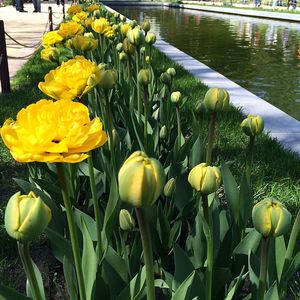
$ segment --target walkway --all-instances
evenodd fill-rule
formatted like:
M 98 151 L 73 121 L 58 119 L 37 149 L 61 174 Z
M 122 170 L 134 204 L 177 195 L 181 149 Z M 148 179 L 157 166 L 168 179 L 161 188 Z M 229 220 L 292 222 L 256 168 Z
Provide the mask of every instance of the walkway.
M 6 36 L 6 42 L 10 77 L 11 79 L 34 52 L 40 44 L 41 38 L 49 29 L 48 16 L 48 7 L 51 6 L 53 13 L 53 20 L 54 26 L 59 24 L 63 18 L 62 5 L 58 6 L 52 1 L 50 2 L 43 2 L 41 6 L 42 13 L 33 13 L 33 3 L 25 3 L 24 8 L 29 13 L 21 13 L 15 10 L 13 6 L 0 7 L 0 20 L 4 21 L 5 32 L 11 37 Z M 70 5 L 66 5 L 66 11 L 69 6 Z

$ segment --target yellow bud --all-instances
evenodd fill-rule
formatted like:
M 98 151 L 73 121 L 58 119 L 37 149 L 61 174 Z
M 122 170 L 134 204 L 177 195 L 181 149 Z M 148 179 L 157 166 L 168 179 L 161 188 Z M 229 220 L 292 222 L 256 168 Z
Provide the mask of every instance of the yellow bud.
M 134 219 L 128 210 L 124 209 L 121 209 L 119 215 L 119 224 L 121 229 L 125 231 L 131 231 L 135 226 L 135 221 Z
M 263 119 L 259 116 L 248 115 L 248 117 L 242 121 L 241 125 L 240 125 L 244 133 L 249 136 L 253 137 L 259 134 L 263 131 L 264 127 L 264 123 Z
M 107 69 L 109 70 L 104 70 L 101 76 L 101 78 L 99 84 L 102 88 L 106 90 L 111 89 L 117 84 L 118 75 L 116 70 L 112 69 Z
M 114 18 L 117 19 L 121 18 L 120 17 L 120 13 L 116 12 L 114 14 Z
M 32 191 L 27 195 L 22 195 L 19 191 L 9 199 L 5 212 L 5 225 L 7 233 L 12 237 L 18 241 L 22 242 L 26 242 L 31 241 L 35 239 L 42 233 L 49 223 L 51 219 L 51 211 L 49 207 L 42 201 L 40 197 L 36 197 Z
M 168 67 L 167 72 L 171 77 L 175 77 L 176 75 L 176 70 L 173 68 L 169 68 Z
M 144 21 L 141 27 L 142 27 L 142 29 L 146 32 L 148 32 L 150 30 L 151 26 L 149 20 L 144 20 Z
M 160 131 L 159 135 L 160 139 L 164 139 L 168 137 L 167 136 L 168 134 L 166 125 L 162 125 L 164 126 L 160 129 Z
M 254 228 L 259 232 L 265 237 L 276 237 L 286 233 L 290 227 L 291 223 L 291 215 L 290 213 L 281 202 L 271 198 L 266 198 L 256 204 L 253 208 L 252 213 L 252 217 Z
M 228 107 L 229 103 L 229 95 L 227 91 L 225 89 L 221 88 L 210 88 L 205 95 L 204 102 L 204 103 L 209 111 L 214 112 L 222 111 L 226 109 Z
M 164 170 L 159 161 L 153 158 L 149 158 L 144 152 L 136 151 L 125 161 L 118 174 L 119 188 L 119 192 L 121 200 L 137 208 L 150 206 L 153 205 L 161 193 L 165 183 L 165 175 Z
M 135 46 L 130 43 L 126 37 L 123 42 L 123 49 L 126 54 L 133 54 L 135 50 Z
M 163 192 L 166 198 L 167 197 L 171 197 L 175 189 L 175 178 L 170 178 L 172 179 L 168 179 L 170 180 L 165 184 Z
M 41 52 L 41 58 L 48 61 L 57 62 L 59 58 L 60 53 L 58 49 L 54 47 L 45 47 Z
M 126 53 L 122 51 L 123 52 L 119 53 L 119 59 L 120 61 L 124 61 L 128 58 L 127 57 Z
M 148 33 L 146 37 L 145 38 L 145 42 L 150 45 L 153 45 L 156 41 L 156 35 L 153 33 Z
M 150 56 L 146 56 L 145 59 L 146 64 L 149 64 L 150 62 Z
M 139 27 L 136 27 L 128 31 L 127 36 L 129 42 L 133 45 L 137 46 L 141 46 L 143 45 L 145 41 L 145 37 L 143 32 L 142 31 Z
M 218 187 L 220 186 L 221 180 L 221 174 L 219 168 L 214 166 L 209 166 L 208 167 L 206 163 L 201 163 L 194 167 L 190 172 L 188 178 L 188 180 L 192 187 L 202 194 L 203 194 L 207 195 L 217 191 Z
M 143 86 L 144 86 L 148 85 L 151 81 L 152 76 L 151 75 L 151 71 L 148 69 L 141 69 L 138 74 L 137 79 L 139 84 Z
M 121 52 L 123 49 L 123 44 L 122 43 L 118 43 L 116 46 L 116 50 L 117 52 Z
M 132 29 L 136 27 L 138 25 L 136 20 L 131 20 L 130 23 L 130 25 Z
M 171 102 L 175 104 L 179 102 L 181 95 L 182 94 L 178 91 L 174 92 L 172 92 L 171 95 Z

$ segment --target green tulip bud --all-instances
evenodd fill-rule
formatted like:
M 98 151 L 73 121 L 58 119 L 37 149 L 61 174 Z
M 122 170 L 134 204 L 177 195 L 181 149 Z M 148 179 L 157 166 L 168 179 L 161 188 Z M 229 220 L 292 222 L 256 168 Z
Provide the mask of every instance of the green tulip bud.
M 146 52 L 146 48 L 144 46 L 140 48 L 140 53 L 143 54 Z
M 150 56 L 146 56 L 145 59 L 145 63 L 148 65 L 150 62 Z
M 160 79 L 162 83 L 168 86 L 170 86 L 172 82 L 172 78 L 171 77 L 168 73 L 165 72 L 160 75 Z
M 26 242 L 31 241 L 35 239 L 42 233 L 49 223 L 51 219 L 51 211 L 49 207 L 42 201 L 40 197 L 36 197 L 32 191 L 27 195 L 21 195 L 21 193 L 17 191 L 9 200 L 5 212 L 5 224 L 6 230 L 9 235 L 15 239 L 20 242 Z
M 114 14 L 114 18 L 117 19 L 121 18 L 120 17 L 120 13 L 116 12 Z
M 221 174 L 219 168 L 214 166 L 209 166 L 208 167 L 206 163 L 202 163 L 197 165 L 190 171 L 188 178 L 188 180 L 192 187 L 202 194 L 203 194 L 207 195 L 217 191 L 220 185 L 221 181 Z
M 144 152 L 136 151 L 125 161 L 118 174 L 119 188 L 119 192 L 121 200 L 132 205 L 137 208 L 150 206 L 153 205 L 161 193 L 165 183 L 165 175 L 164 170 L 159 161 L 153 158 L 149 158 Z
M 256 204 L 253 208 L 252 213 L 252 217 L 254 228 L 264 236 L 265 238 L 270 237 L 276 237 L 282 235 L 286 233 L 290 227 L 291 223 L 291 218 L 292 218 L 290 213 L 281 202 L 271 198 L 266 198 Z
M 130 55 L 134 53 L 135 49 L 134 45 L 131 44 L 128 40 L 128 38 L 125 38 L 123 42 L 123 49 L 126 54 L 130 54 Z
M 126 53 L 122 51 L 123 52 L 119 53 L 119 59 L 120 61 L 124 61 L 128 58 L 127 57 Z
M 151 71 L 148 69 L 141 69 L 138 74 L 137 79 L 139 84 L 143 86 L 144 86 L 148 85 L 151 81 L 152 76 L 151 75 Z
M 150 45 L 153 45 L 156 41 L 156 35 L 153 33 L 148 33 L 146 37 L 145 38 L 145 42 Z
M 166 198 L 167 197 L 171 197 L 175 189 L 175 178 L 171 178 L 171 180 L 170 178 L 166 184 L 165 184 L 163 192 Z
M 264 128 L 264 123 L 263 119 L 259 116 L 248 115 L 248 117 L 242 121 L 241 125 L 240 125 L 244 133 L 249 136 L 252 137 L 259 135 L 263 130 Z
M 169 68 L 168 67 L 167 72 L 171 77 L 175 77 L 176 75 L 176 70 L 173 68 Z
M 229 95 L 227 91 L 225 89 L 221 88 L 210 88 L 205 95 L 204 102 L 204 103 L 209 111 L 213 112 L 217 112 L 225 110 L 228 107 L 229 103 Z
M 135 221 L 134 219 L 128 210 L 124 209 L 121 209 L 119 215 L 119 224 L 121 229 L 125 231 L 131 231 L 135 226 Z
M 117 52 L 121 52 L 123 49 L 123 44 L 122 43 L 118 43 L 116 46 L 116 50 Z
M 172 92 L 171 95 L 171 102 L 175 104 L 178 103 L 181 97 L 181 93 L 178 91 L 174 92 Z
M 103 70 L 99 84 L 102 88 L 106 90 L 111 89 L 117 84 L 118 76 L 117 71 L 113 69 Z
M 168 134 L 166 125 L 162 125 L 164 126 L 160 129 L 159 135 L 160 139 L 164 139 L 162 140 L 166 139 Z
M 150 30 L 151 26 L 149 20 L 144 20 L 144 21 L 141 27 L 142 27 L 142 28 L 146 33 Z
M 131 20 L 129 23 L 132 29 L 136 27 L 138 25 L 136 20 Z
M 133 45 L 137 46 L 141 46 L 143 45 L 145 41 L 145 37 L 143 32 L 142 31 L 139 27 L 136 27 L 128 31 L 127 36 L 129 42 Z

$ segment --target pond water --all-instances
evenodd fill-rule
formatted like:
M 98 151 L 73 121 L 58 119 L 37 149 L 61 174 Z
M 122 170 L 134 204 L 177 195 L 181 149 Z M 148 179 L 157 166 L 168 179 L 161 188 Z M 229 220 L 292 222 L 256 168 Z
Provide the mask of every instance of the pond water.
M 300 24 L 296 23 L 237 16 L 222 14 L 170 8 L 137 7 L 113 6 L 116 10 L 130 18 L 141 21 L 146 18 L 150 20 L 153 31 L 166 41 L 237 83 L 248 90 L 279 108 L 300 121 Z

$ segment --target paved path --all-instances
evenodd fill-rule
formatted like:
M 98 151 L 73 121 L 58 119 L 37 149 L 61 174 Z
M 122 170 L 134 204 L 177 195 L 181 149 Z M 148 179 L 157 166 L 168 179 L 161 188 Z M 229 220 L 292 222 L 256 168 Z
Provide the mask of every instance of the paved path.
M 7 54 L 9 58 L 8 61 L 10 77 L 11 79 L 16 73 L 34 52 L 39 45 L 42 35 L 49 30 L 48 17 L 48 7 L 51 6 L 53 13 L 53 21 L 54 25 L 58 25 L 63 20 L 62 5 L 58 6 L 52 1 L 50 2 L 43 2 L 41 6 L 42 13 L 33 13 L 33 3 L 25 3 L 24 8 L 29 13 L 21 13 L 15 10 L 13 6 L 0 7 L 0 20 L 4 21 L 5 32 L 11 36 L 11 38 L 6 35 Z M 12 38 L 22 44 L 21 46 L 11 39 Z M 70 5 L 66 5 L 66 11 L 69 6 Z M 24 47 L 23 45 L 27 46 L 29 47 Z

